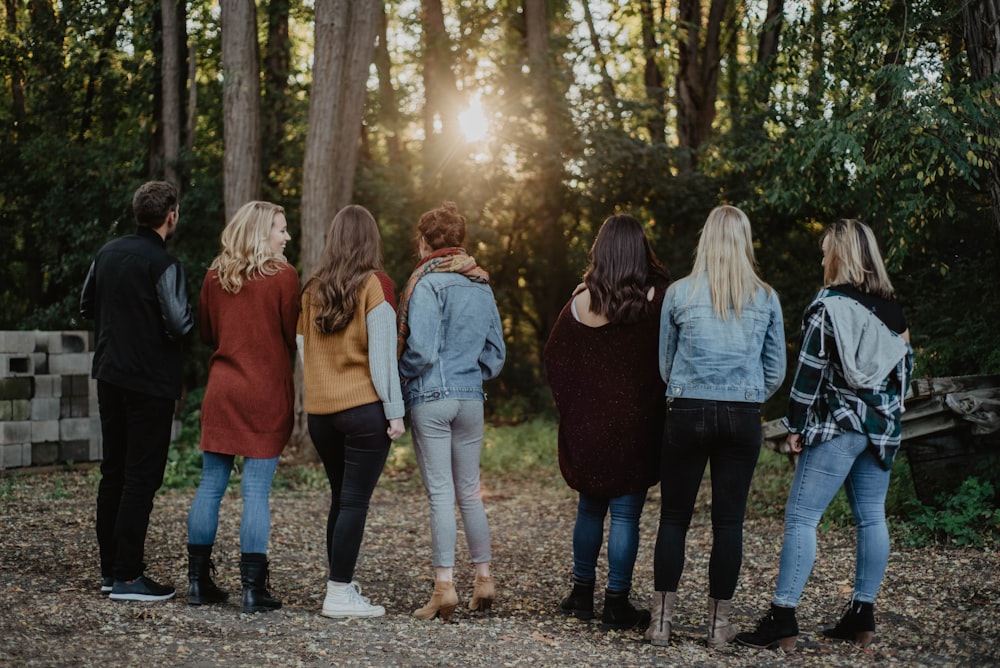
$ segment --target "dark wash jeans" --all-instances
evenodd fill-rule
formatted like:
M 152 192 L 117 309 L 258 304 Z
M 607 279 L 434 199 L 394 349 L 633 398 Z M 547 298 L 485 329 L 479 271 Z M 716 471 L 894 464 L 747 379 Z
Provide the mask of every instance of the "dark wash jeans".
M 308 414 L 308 427 L 311 438 L 323 463 L 331 489 L 331 503 L 327 525 L 327 547 L 330 570 L 329 580 L 345 583 L 352 581 L 366 522 L 370 499 L 385 464 L 391 443 L 387 433 L 388 425 L 381 402 L 375 402 L 327 415 Z
M 698 491 L 706 466 L 710 462 L 712 496 L 711 511 L 713 542 L 709 566 L 709 595 L 719 600 L 731 599 L 736 587 L 742 560 L 742 533 L 748 493 L 761 446 L 761 417 L 759 404 L 691 399 L 676 399 L 668 403 L 661 463 L 661 513 L 654 558 L 654 582 L 656 591 L 676 592 L 684 565 L 686 536 Z
M 140 393 L 98 380 L 98 395 L 103 441 L 102 477 L 98 489 L 96 530 L 99 544 L 102 576 L 124 581 L 133 579 L 144 573 L 144 545 L 155 493 L 161 487 L 169 447 L 175 400 Z

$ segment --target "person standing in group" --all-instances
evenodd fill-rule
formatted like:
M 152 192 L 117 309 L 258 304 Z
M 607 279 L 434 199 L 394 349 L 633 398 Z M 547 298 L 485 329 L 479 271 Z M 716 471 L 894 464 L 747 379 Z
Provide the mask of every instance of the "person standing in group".
M 177 188 L 166 182 L 154 181 L 144 184 L 133 194 L 132 207 L 137 227 L 135 233 L 110 241 L 98 251 L 83 285 L 80 310 L 83 317 L 95 319 L 96 339 L 92 376 L 96 379 L 103 441 L 102 476 L 98 489 L 96 530 L 100 549 L 101 589 L 114 600 L 159 601 L 174 597 L 175 588 L 160 584 L 144 574 L 144 547 L 154 495 L 162 484 L 176 403 L 182 391 L 183 338 L 194 326 L 182 264 L 166 251 L 166 241 L 172 237 L 179 219 Z
M 560 469 L 568 485 L 580 494 L 573 537 L 573 590 L 560 606 L 561 612 L 586 620 L 593 619 L 597 560 L 604 540 L 604 521 L 610 509 L 611 520 L 607 544 L 608 573 L 601 630 L 646 628 L 650 620 L 649 610 L 637 610 L 629 599 L 639 540 L 639 521 L 649 487 L 659 481 L 659 451 L 663 428 L 665 387 L 657 370 L 659 312 L 670 279 L 653 252 L 640 222 L 629 215 L 614 215 L 604 221 L 591 248 L 582 288 L 563 308 L 543 349 L 546 373 L 560 416 L 558 445 Z
M 750 222 L 739 208 L 721 205 L 711 211 L 701 231 L 691 274 L 671 285 L 663 302 L 660 323 L 660 375 L 667 385 L 667 405 L 661 467 L 661 512 L 654 559 L 655 588 L 651 623 L 647 637 L 653 645 L 668 646 L 678 588 L 684 565 L 686 536 L 706 464 L 710 463 L 712 496 L 711 511 L 713 538 L 709 567 L 708 645 L 715 648 L 731 641 L 737 632 L 728 619 L 742 561 L 743 525 L 750 484 L 761 446 L 761 404 L 780 387 L 787 367 L 782 313 L 777 293 L 757 276 Z
M 490 532 L 480 490 L 480 460 L 484 422 L 483 402 L 486 398 L 482 383 L 497 376 L 506 360 L 502 327 L 488 275 L 462 247 L 466 236 L 466 220 L 451 201 L 423 214 L 417 223 L 419 261 L 403 290 L 398 317 L 400 368 L 406 407 L 410 412 L 415 452 L 430 504 L 434 591 L 429 603 L 412 613 L 419 619 L 450 618 L 459 601 L 453 580 L 457 528 L 454 509 L 457 500 L 475 572 L 474 591 L 468 607 L 472 610 L 489 611 L 496 594 L 491 569 Z
M 749 647 L 794 649 L 799 634 L 795 610 L 816 558 L 816 527 L 837 491 L 843 486 L 857 526 L 857 550 L 854 591 L 843 617 L 835 627 L 822 632 L 826 637 L 851 641 L 866 648 L 874 638 L 875 625 L 873 605 L 889 562 L 890 543 L 885 514 L 885 502 L 893 459 L 900 449 L 901 416 L 913 360 L 905 317 L 897 301 L 872 229 L 858 220 L 842 220 L 831 224 L 822 238 L 824 285 L 803 315 L 801 349 L 784 425 L 790 430 L 786 441 L 791 451 L 799 455 L 785 513 L 785 530 L 778 577 L 770 612 L 762 618 L 755 631 L 739 634 L 736 641 Z
M 360 588 L 353 578 L 366 522 L 370 499 L 386 461 L 391 442 L 404 434 L 404 409 L 395 355 L 395 299 L 392 281 L 382 270 L 383 258 L 379 229 L 373 215 L 362 206 L 350 205 L 337 212 L 330 227 L 319 265 L 303 289 L 297 331 L 300 338 L 304 372 L 304 404 L 310 436 L 324 465 L 332 493 L 326 531 L 329 573 L 322 615 L 330 617 L 377 617 L 385 614 L 385 608 L 360 595 Z
M 202 340 L 214 350 L 209 362 L 208 380 L 201 411 L 202 477 L 188 516 L 188 604 L 224 602 L 228 596 L 211 581 L 211 555 L 217 531 L 220 503 L 226 491 L 236 455 L 244 458 L 241 485 L 243 507 L 240 531 L 242 597 L 241 612 L 264 612 L 282 607 L 267 589 L 270 522 L 269 492 L 279 457 L 292 432 L 294 391 L 290 354 L 294 353 L 299 303 L 299 276 L 283 255 L 285 244 L 290 240 L 283 208 L 269 202 L 251 201 L 240 208 L 221 234 L 222 250 L 211 264 L 201 287 L 199 328 Z

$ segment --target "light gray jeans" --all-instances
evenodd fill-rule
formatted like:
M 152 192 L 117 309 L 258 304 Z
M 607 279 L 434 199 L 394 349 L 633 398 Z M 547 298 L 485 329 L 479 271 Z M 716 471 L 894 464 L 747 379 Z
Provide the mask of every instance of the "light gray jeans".
M 455 512 L 456 500 L 461 514 L 472 563 L 491 562 L 490 532 L 480 490 L 480 458 L 484 422 L 482 402 L 477 400 L 453 400 L 447 399 L 418 404 L 411 409 L 411 425 L 416 456 L 429 500 L 433 567 L 454 568 L 457 527 Z

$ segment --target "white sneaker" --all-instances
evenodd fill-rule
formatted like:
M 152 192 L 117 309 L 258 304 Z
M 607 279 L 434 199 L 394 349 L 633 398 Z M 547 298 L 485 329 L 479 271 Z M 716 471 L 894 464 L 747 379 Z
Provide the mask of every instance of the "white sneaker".
M 354 583 L 336 583 L 327 581 L 327 594 L 323 604 L 321 614 L 327 617 L 337 618 L 342 617 L 378 617 L 385 615 L 385 607 L 376 605 L 372 605 L 360 595 L 360 587 Z

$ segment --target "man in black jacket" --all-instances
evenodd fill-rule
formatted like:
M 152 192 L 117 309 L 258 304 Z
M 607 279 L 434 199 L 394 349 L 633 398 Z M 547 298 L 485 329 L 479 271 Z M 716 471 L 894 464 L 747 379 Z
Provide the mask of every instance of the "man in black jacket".
M 97 497 L 97 534 L 100 550 L 102 590 L 115 600 L 159 601 L 174 597 L 174 587 L 161 585 L 144 575 L 144 546 L 154 494 L 161 487 L 169 447 L 175 403 L 181 393 L 182 339 L 194 326 L 182 264 L 167 252 L 165 242 L 172 236 L 178 221 L 178 194 L 170 183 L 155 181 L 144 184 L 135 193 L 132 202 L 137 232 L 111 241 L 101 248 L 90 268 L 81 294 L 81 315 L 95 320 L 96 342 L 92 374 L 97 381 L 103 440 L 102 476 Z

